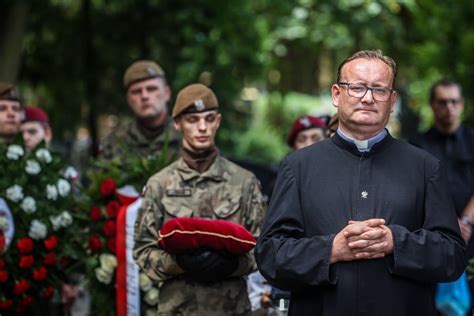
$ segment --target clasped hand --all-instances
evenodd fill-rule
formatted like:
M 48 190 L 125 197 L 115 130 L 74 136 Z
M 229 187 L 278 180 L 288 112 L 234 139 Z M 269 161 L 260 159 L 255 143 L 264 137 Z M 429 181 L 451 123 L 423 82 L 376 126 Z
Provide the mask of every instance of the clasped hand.
M 347 226 L 342 229 L 334 238 L 331 256 L 331 263 L 342 261 L 350 261 L 362 259 L 372 259 L 381 258 L 393 252 L 393 238 L 391 230 L 385 225 L 385 220 L 381 219 L 370 219 L 363 221 L 349 221 Z

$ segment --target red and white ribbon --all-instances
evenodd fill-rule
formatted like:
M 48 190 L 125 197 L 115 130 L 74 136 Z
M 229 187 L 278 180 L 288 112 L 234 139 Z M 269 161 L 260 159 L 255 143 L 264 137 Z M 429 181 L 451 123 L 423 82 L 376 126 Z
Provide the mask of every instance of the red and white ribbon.
M 138 193 L 126 189 L 120 188 L 115 192 L 124 205 L 119 211 L 117 219 L 117 238 L 116 253 L 117 257 L 116 286 L 117 316 L 140 316 L 140 298 L 139 275 L 139 268 L 134 261 L 133 257 L 134 229 L 135 222 L 142 198 L 138 198 Z

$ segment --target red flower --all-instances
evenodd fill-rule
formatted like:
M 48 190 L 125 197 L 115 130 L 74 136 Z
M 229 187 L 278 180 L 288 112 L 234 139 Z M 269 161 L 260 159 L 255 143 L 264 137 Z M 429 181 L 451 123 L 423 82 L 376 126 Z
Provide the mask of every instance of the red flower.
M 105 236 L 110 237 L 114 237 L 116 234 L 116 222 L 112 220 L 106 220 L 103 226 L 103 231 Z
M 47 271 L 45 267 L 41 267 L 33 271 L 33 279 L 36 281 L 44 281 L 46 279 L 47 275 Z
M 117 201 L 113 200 L 107 204 L 106 209 L 108 216 L 112 219 L 116 217 L 119 211 L 121 206 Z
M 116 239 L 114 238 L 112 238 L 107 241 L 107 247 L 114 255 L 116 251 Z
M 5 265 L 5 261 L 2 259 L 0 259 L 0 269 L 3 269 Z
M 92 220 L 92 221 L 96 222 L 102 219 L 103 217 L 103 215 L 100 208 L 96 206 L 95 206 L 91 208 L 90 212 L 90 216 Z
M 53 235 L 48 238 L 49 239 L 44 240 L 44 244 L 47 250 L 50 251 L 54 250 L 58 245 L 58 238 L 54 235 Z
M 25 296 L 19 303 L 20 306 L 25 308 L 30 306 L 30 304 L 31 306 L 34 300 L 32 296 L 28 295 L 29 296 Z
M 27 280 L 23 279 L 16 283 L 13 289 L 13 293 L 16 295 L 19 295 L 29 290 L 30 288 L 30 284 Z
M 96 235 L 89 237 L 89 248 L 90 248 L 92 252 L 99 252 L 103 247 L 101 239 Z
M 3 231 L 0 231 L 0 252 L 3 252 L 5 250 L 6 246 L 6 242 L 5 237 Z
M 33 249 L 33 241 L 32 239 L 28 237 L 24 237 L 24 238 L 19 239 L 16 244 L 19 251 L 19 253 L 23 254 L 31 252 Z
M 25 256 L 21 256 L 20 258 L 19 267 L 22 269 L 27 269 L 31 268 L 34 262 L 34 258 L 32 255 L 29 255 Z
M 55 265 L 56 261 L 56 255 L 53 253 L 49 253 L 44 256 L 44 265 L 48 266 L 52 266 Z
M 41 298 L 45 299 L 43 300 L 48 300 L 53 296 L 54 292 L 55 291 L 53 287 L 50 286 L 50 287 L 45 288 L 41 293 Z
M 2 299 L 4 300 L 0 300 L 0 309 L 8 309 L 13 306 L 13 300 L 9 299 Z
M 105 197 L 109 196 L 114 193 L 114 192 L 116 188 L 116 184 L 114 180 L 110 178 L 105 178 L 100 185 L 100 192 L 103 197 Z
M 3 270 L 0 270 L 0 283 L 5 283 L 8 279 L 9 275 L 7 271 Z

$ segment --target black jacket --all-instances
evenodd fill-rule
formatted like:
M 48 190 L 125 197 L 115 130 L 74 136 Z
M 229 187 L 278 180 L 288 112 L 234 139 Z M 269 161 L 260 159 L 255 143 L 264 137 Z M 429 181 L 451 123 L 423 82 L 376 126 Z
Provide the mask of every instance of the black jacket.
M 452 281 L 458 278 L 466 267 L 465 245 L 460 234 L 452 201 L 449 197 L 445 182 L 445 177 L 438 160 L 431 155 L 411 145 L 395 140 L 389 135 L 367 153 L 360 153 L 354 145 L 345 141 L 336 134 L 332 138 L 295 152 L 282 161 L 262 233 L 257 243 L 255 254 L 260 271 L 271 284 L 279 288 L 291 290 L 290 315 L 365 315 L 425 315 L 436 315 L 434 296 L 436 282 Z M 332 244 L 335 234 L 345 227 L 349 220 L 364 220 L 371 218 L 383 218 L 393 233 L 394 253 L 381 259 L 363 260 L 330 264 Z

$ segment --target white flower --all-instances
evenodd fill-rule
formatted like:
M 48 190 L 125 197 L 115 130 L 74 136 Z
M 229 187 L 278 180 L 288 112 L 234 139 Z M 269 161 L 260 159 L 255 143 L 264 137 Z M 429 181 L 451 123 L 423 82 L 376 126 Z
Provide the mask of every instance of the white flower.
M 59 194 L 60 195 L 63 197 L 65 197 L 69 194 L 71 187 L 68 181 L 67 181 L 63 179 L 59 179 L 57 183 L 57 186 Z
M 17 160 L 22 156 L 24 155 L 24 151 L 22 147 L 18 145 L 10 145 L 7 150 L 7 151 L 6 155 L 8 159 L 13 160 Z
M 153 287 L 147 292 L 146 293 L 144 299 L 146 303 L 152 306 L 156 305 L 158 302 L 159 291 L 158 289 Z
M 49 183 L 46 187 L 46 193 L 47 199 L 55 201 L 57 199 L 58 195 L 58 191 L 55 185 L 50 185 Z
M 65 228 L 71 225 L 73 221 L 73 219 L 71 215 L 68 211 L 64 211 L 59 215 L 61 226 Z
M 39 158 L 37 159 L 46 163 L 49 163 L 53 161 L 52 157 L 50 153 L 47 149 L 43 148 L 41 148 L 36 151 L 36 157 Z
M 61 216 L 50 216 L 50 220 L 53 226 L 53 230 L 56 231 L 60 229 L 62 227 L 61 222 Z
M 14 202 L 18 202 L 23 199 L 24 195 L 23 193 L 23 189 L 21 186 L 14 184 L 16 185 L 10 186 L 12 187 L 7 188 L 6 193 L 8 199 Z
M 73 223 L 73 218 L 69 212 L 67 211 L 63 211 L 57 216 L 50 216 L 50 220 L 53 226 L 53 230 L 56 231 L 60 229 L 61 228 L 65 228 L 69 226 Z
M 9 221 L 8 221 L 6 216 L 4 216 L 0 215 L 0 231 L 7 231 L 9 227 Z
M 28 234 L 32 239 L 37 240 L 44 239 L 47 235 L 47 226 L 43 223 L 38 220 L 33 220 L 30 225 L 29 232 Z
M 103 268 L 96 268 L 95 271 L 96 278 L 102 283 L 106 284 L 110 284 L 112 280 L 113 276 L 113 273 L 111 273 L 102 269 Z
M 27 160 L 26 163 L 25 171 L 29 174 L 32 175 L 36 175 L 40 173 L 41 169 L 40 165 L 37 161 L 33 160 Z
M 77 178 L 78 174 L 77 170 L 73 167 L 69 166 L 70 167 L 67 167 L 63 173 L 63 176 L 68 179 L 75 180 L 73 179 Z
M 36 212 L 36 202 L 34 198 L 29 196 L 28 196 L 24 198 L 20 206 L 23 210 L 26 213 L 31 214 L 35 212 Z
M 153 285 L 151 280 L 146 274 L 142 273 L 140 273 L 139 276 L 139 285 L 141 290 L 145 292 L 149 291 L 152 287 Z
M 102 254 L 99 256 L 100 266 L 104 271 L 113 274 L 114 271 L 117 265 L 117 260 L 115 256 L 110 254 Z

